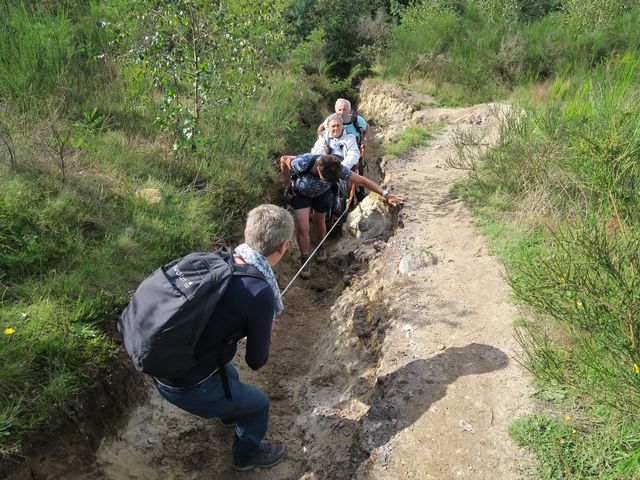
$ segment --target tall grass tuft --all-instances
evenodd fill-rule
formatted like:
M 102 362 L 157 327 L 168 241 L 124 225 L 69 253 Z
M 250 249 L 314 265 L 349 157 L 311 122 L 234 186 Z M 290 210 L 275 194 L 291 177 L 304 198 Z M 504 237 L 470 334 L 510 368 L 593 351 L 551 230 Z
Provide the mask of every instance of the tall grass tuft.
M 34 12 L 24 4 L 9 2 L 0 7 L 0 45 L 0 96 L 15 99 L 23 108 L 36 103 L 43 97 L 47 96 L 61 84 L 69 73 L 70 63 L 74 53 L 74 46 L 71 26 L 64 16 L 44 16 L 36 20 Z
M 0 9 L 0 97 L 11 100 L 12 104 L 24 110 L 32 109 L 42 111 L 52 97 L 62 98 L 64 103 L 71 101 L 77 102 L 82 100 L 73 93 L 81 86 L 86 87 L 95 82 L 90 77 L 97 74 L 97 56 L 104 51 L 107 41 L 104 31 L 98 27 L 100 12 L 96 2 L 90 2 L 81 8 L 76 4 L 74 8 L 82 13 L 72 22 L 61 12 L 54 15 L 47 14 L 43 9 L 25 2 L 5 2 Z

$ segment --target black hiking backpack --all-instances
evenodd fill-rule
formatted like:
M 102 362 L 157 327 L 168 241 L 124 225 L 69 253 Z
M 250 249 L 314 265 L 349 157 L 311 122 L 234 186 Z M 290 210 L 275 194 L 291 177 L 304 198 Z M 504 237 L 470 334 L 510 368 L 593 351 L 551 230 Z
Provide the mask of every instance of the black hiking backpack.
M 199 360 L 195 356 L 195 347 L 216 306 L 234 275 L 246 275 L 264 279 L 263 275 L 252 265 L 233 265 L 233 251 L 224 248 L 211 252 L 192 253 L 180 259 L 172 261 L 156 270 L 140 284 L 118 320 L 118 329 L 123 338 L 124 346 L 136 370 L 158 377 L 170 379 L 179 377 L 197 365 Z

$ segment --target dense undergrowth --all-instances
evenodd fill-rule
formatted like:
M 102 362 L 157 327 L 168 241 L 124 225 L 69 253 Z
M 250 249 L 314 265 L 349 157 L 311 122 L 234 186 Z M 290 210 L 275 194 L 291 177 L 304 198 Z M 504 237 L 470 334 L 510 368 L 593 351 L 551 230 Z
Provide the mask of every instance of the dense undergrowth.
M 208 0 L 148 1 L 92 1 L 66 0 L 62 2 L 3 2 L 0 6 L 0 269 L 0 453 L 18 452 L 24 434 L 46 428 L 51 417 L 72 407 L 75 398 L 86 392 L 108 371 L 119 351 L 114 321 L 137 283 L 160 264 L 191 251 L 209 249 L 233 242 L 241 231 L 243 218 L 248 209 L 269 199 L 279 154 L 307 150 L 314 140 L 315 126 L 338 95 L 355 93 L 355 83 L 367 68 L 361 53 L 353 51 L 348 62 L 335 63 L 341 48 L 318 24 L 330 5 L 319 2 L 314 7 L 318 20 L 309 22 L 304 33 L 289 30 L 289 19 L 298 18 L 294 6 L 282 0 L 217 2 Z M 145 199 L 142 189 L 156 189 L 157 204 Z M 380 5 L 364 2 L 372 16 Z
M 529 471 L 534 478 L 588 478 L 631 479 L 640 476 L 640 409 L 640 276 L 640 130 L 640 46 L 636 28 L 640 15 L 637 2 L 563 1 L 549 2 L 454 2 L 444 1 L 422 2 L 402 11 L 402 24 L 393 32 L 391 44 L 379 67 L 384 77 L 421 86 L 447 103 L 460 104 L 511 97 L 510 107 L 501 109 L 500 145 L 482 154 L 482 137 L 458 136 L 459 155 L 452 165 L 469 170 L 468 179 L 455 188 L 474 206 L 479 223 L 491 238 L 508 271 L 512 288 L 527 320 L 513 321 L 526 354 L 523 363 L 534 374 L 537 390 L 535 396 L 547 405 L 542 413 L 518 419 L 509 427 L 513 439 L 533 452 L 539 461 Z

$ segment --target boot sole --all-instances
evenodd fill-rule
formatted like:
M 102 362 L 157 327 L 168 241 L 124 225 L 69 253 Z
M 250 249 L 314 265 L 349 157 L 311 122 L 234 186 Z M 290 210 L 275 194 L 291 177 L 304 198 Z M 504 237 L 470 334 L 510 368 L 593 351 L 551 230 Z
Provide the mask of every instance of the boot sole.
M 257 468 L 269 468 L 274 466 L 278 464 L 283 461 L 284 457 L 283 455 L 283 457 L 274 462 L 269 464 L 257 465 L 238 466 L 234 465 L 234 469 L 238 471 L 248 471 Z

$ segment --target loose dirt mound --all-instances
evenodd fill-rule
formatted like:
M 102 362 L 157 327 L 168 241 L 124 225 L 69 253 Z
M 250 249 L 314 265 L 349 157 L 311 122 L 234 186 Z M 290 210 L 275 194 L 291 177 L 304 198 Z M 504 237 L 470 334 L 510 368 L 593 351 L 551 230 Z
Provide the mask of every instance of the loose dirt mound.
M 236 358 L 242 378 L 264 390 L 272 400 L 269 437 L 283 441 L 289 446 L 286 460 L 272 469 L 241 473 L 231 469 L 232 432 L 211 421 L 199 419 L 170 406 L 151 389 L 148 402 L 133 409 L 128 425 L 115 436 L 105 439 L 96 453 L 96 463 L 81 474 L 63 472 L 52 478 L 141 479 L 248 479 L 287 480 L 394 479 L 517 479 L 519 470 L 515 461 L 521 454 L 506 436 L 506 426 L 513 417 L 529 409 L 527 378 L 514 360 L 518 352 L 511 325 L 518 314 L 507 300 L 508 291 L 496 260 L 488 254 L 485 242 L 473 226 L 468 210 L 449 190 L 462 172 L 446 168 L 456 130 L 484 131 L 487 144 L 496 139 L 495 106 L 480 105 L 470 109 L 420 110 L 414 106 L 428 104 L 393 86 L 366 86 L 359 111 L 372 121 L 380 138 L 390 138 L 399 127 L 414 122 L 448 121 L 445 132 L 427 146 L 386 162 L 386 184 L 392 191 L 408 194 L 410 199 L 395 220 L 399 226 L 391 236 L 353 239 L 347 236 L 331 243 L 329 264 L 313 266 L 313 279 L 296 283 L 285 298 L 286 310 L 275 325 L 270 362 L 257 374 L 242 367 L 242 352 Z M 291 251 L 277 272 L 283 286 L 298 268 L 297 254 Z M 400 112 L 394 121 L 390 112 Z

